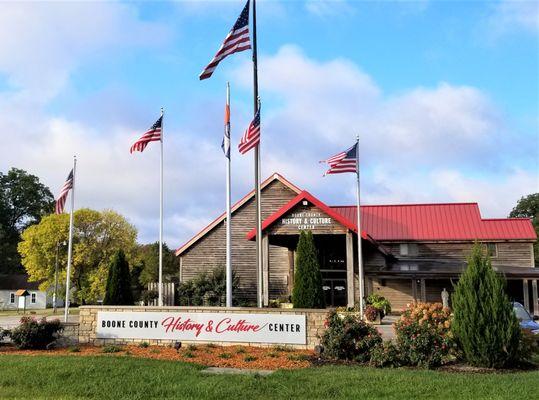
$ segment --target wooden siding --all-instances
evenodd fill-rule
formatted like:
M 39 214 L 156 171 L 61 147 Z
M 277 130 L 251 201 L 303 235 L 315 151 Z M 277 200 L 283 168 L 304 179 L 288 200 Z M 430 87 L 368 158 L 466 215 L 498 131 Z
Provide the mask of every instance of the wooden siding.
M 373 277 L 372 284 L 372 288 L 373 292 L 381 295 L 387 298 L 390 302 L 392 306 L 392 311 L 399 313 L 406 307 L 406 305 L 414 301 L 412 286 L 412 279 L 383 279 L 379 280 Z M 419 296 L 419 288 L 416 289 Z
M 474 242 L 450 242 L 428 243 L 414 242 L 418 244 L 418 255 L 408 257 L 400 255 L 399 251 L 400 243 L 392 242 L 386 242 L 382 244 L 390 249 L 393 255 L 400 260 L 447 261 L 466 261 L 467 257 L 470 253 Z M 497 242 L 497 255 L 491 259 L 494 266 L 498 265 L 518 267 L 534 267 L 533 250 L 533 243 L 529 242 Z
M 255 216 L 256 206 L 253 198 L 246 202 L 243 206 L 235 211 L 232 216 L 232 265 L 234 271 L 240 279 L 240 293 L 234 294 L 244 300 L 255 300 L 257 284 L 256 259 L 256 247 L 255 242 L 246 240 L 246 235 L 255 225 Z M 225 244 L 226 232 L 225 221 L 223 221 L 196 243 L 181 256 L 182 274 L 182 282 L 191 279 L 202 272 L 210 270 L 218 266 L 225 266 Z M 288 274 L 288 254 L 286 248 L 282 249 L 276 246 L 270 246 L 270 295 L 277 295 L 286 292 L 286 281 Z M 261 198 L 262 208 L 262 219 L 266 218 L 296 196 L 296 193 L 276 179 L 263 189 Z M 286 276 L 280 275 L 286 270 Z M 276 288 L 272 287 L 275 282 Z

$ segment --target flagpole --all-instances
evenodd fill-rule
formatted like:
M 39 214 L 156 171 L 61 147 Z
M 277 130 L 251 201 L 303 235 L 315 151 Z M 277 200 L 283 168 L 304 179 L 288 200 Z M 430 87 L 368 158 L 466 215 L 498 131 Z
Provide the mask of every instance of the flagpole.
M 225 126 L 225 141 L 228 136 L 228 155 L 226 158 L 226 208 L 227 212 L 226 223 L 226 307 L 232 307 L 232 281 L 231 248 L 231 163 L 230 140 L 230 85 L 227 81 L 226 101 L 228 116 L 227 122 Z
M 163 284 L 162 280 L 163 264 L 163 196 L 163 153 L 164 125 L 163 120 L 164 110 L 161 106 L 161 124 L 160 157 L 160 210 L 159 233 L 159 271 L 158 294 L 158 306 L 163 307 Z
M 263 282 L 262 269 L 262 240 L 261 217 L 261 202 L 260 179 L 260 143 L 256 145 L 254 153 L 255 175 L 255 191 L 256 213 L 256 229 L 257 233 L 256 238 L 256 252 L 257 274 L 257 303 L 259 308 L 263 306 L 263 294 L 262 286 Z M 257 55 L 257 42 L 256 19 L 256 0 L 252 0 L 253 8 L 252 12 L 253 18 L 253 72 L 254 94 L 254 115 L 256 116 L 259 107 L 258 84 Z
M 360 316 L 363 320 L 364 314 L 364 280 L 363 271 L 362 248 L 362 236 L 361 223 L 360 200 L 360 179 L 359 156 L 359 134 L 356 139 L 356 161 L 357 193 L 357 235 L 358 263 L 359 285 Z
M 68 322 L 69 307 L 70 277 L 71 272 L 72 252 L 73 233 L 74 217 L 75 191 L 76 173 L 76 156 L 74 156 L 73 161 L 73 175 L 71 199 L 71 207 L 70 214 L 68 248 L 68 255 L 66 277 L 66 289 L 64 317 L 64 322 Z

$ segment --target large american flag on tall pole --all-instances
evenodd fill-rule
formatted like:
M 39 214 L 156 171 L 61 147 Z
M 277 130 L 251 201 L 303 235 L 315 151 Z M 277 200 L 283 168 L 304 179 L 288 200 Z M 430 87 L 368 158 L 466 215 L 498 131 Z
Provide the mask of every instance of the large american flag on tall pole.
M 134 151 L 138 151 L 142 152 L 148 144 L 149 142 L 156 141 L 161 141 L 162 126 L 162 122 L 163 116 L 161 115 L 159 119 L 134 143 L 130 149 L 130 153 L 133 153 Z
M 73 170 L 71 170 L 64 184 L 61 189 L 59 194 L 56 200 L 55 211 L 56 214 L 62 214 L 64 209 L 66 200 L 70 190 L 73 188 Z
M 357 155 L 358 143 L 356 142 L 353 146 L 345 151 L 339 153 L 321 162 L 324 162 L 328 164 L 330 168 L 325 172 L 324 176 L 330 174 L 335 174 L 342 173 L 353 172 L 357 173 L 358 169 L 358 162 Z
M 228 56 L 234 53 L 250 49 L 251 45 L 249 33 L 249 7 L 250 1 L 248 0 L 239 17 L 218 51 L 214 57 L 198 77 L 202 80 L 209 78 L 213 73 L 219 63 Z
M 241 154 L 244 154 L 253 148 L 257 146 L 260 142 L 260 104 L 254 118 L 245 132 L 238 146 L 238 148 Z

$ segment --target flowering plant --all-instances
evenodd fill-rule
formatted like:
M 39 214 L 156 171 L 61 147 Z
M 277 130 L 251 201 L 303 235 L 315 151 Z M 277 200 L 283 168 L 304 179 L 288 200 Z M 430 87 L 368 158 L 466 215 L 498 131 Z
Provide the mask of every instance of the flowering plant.
M 396 342 L 401 351 L 401 355 L 407 364 L 430 368 L 441 365 L 446 360 L 454 346 L 454 342 L 451 333 L 451 314 L 449 309 L 445 308 L 439 303 L 414 303 L 406 307 L 400 319 L 396 322 L 394 326 L 397 338 Z
M 375 307 L 371 305 L 367 305 L 367 306 L 365 309 L 364 314 L 366 319 L 371 322 L 375 321 L 376 319 L 380 314 L 380 310 L 379 310 Z

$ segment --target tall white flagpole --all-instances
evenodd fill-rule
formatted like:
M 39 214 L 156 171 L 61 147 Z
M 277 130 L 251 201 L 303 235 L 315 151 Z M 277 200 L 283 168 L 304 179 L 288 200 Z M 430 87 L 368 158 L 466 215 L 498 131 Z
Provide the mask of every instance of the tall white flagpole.
M 233 278 L 232 274 L 231 255 L 231 163 L 230 140 L 230 86 L 228 81 L 227 83 L 226 103 L 227 107 L 227 119 L 225 127 L 225 150 L 224 148 L 226 159 L 226 208 L 227 212 L 226 223 L 226 306 L 231 308 L 233 303 L 232 300 L 232 282 Z
M 359 286 L 360 317 L 363 318 L 364 316 L 364 280 L 363 271 L 362 248 L 362 239 L 360 203 L 360 179 L 359 156 L 359 136 L 358 134 L 356 145 L 356 161 L 357 191 L 357 238 L 358 260 Z
M 71 195 L 71 205 L 70 216 L 68 250 L 68 255 L 66 277 L 66 290 L 65 303 L 64 318 L 64 322 L 68 322 L 69 306 L 70 298 L 69 294 L 70 290 L 70 276 L 71 272 L 72 252 L 73 233 L 74 217 L 75 192 L 76 172 L 76 156 L 74 156 L 73 163 L 73 171 Z
M 164 110 L 165 109 L 161 108 L 161 123 L 160 158 L 160 211 L 159 234 L 159 271 L 158 294 L 158 304 L 160 307 L 163 306 L 163 286 L 162 277 L 163 265 L 162 267 L 163 259 L 163 152 L 164 130 L 164 122 L 163 120 Z

